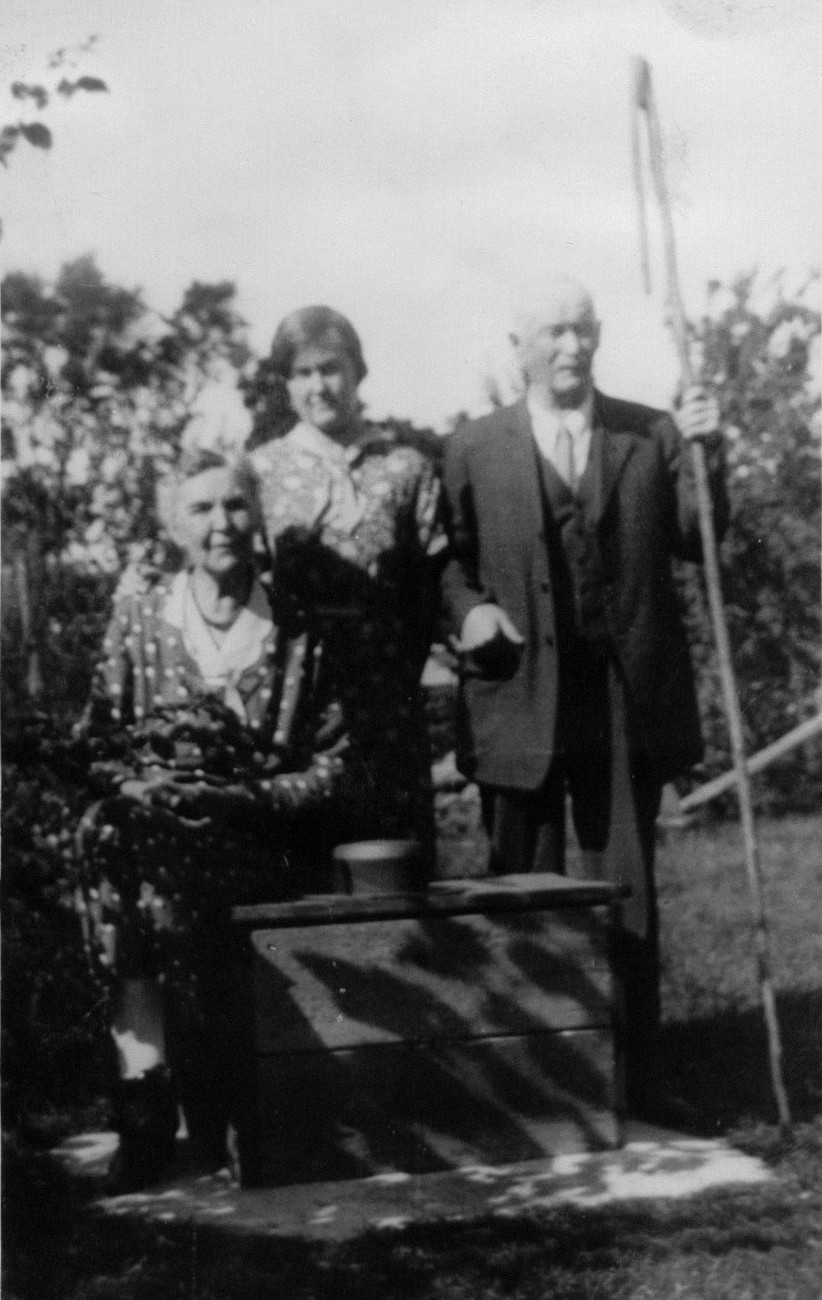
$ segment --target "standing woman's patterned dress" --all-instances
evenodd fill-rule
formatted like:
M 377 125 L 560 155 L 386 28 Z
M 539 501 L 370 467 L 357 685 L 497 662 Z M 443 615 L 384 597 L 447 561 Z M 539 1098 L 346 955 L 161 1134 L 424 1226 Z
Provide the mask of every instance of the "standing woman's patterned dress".
M 350 730 L 373 782 L 375 806 L 370 833 L 376 837 L 416 837 L 422 842 L 429 869 L 433 868 L 435 845 L 429 745 L 419 682 L 436 626 L 438 577 L 446 545 L 440 514 L 439 484 L 431 463 L 420 451 L 366 425 L 355 444 L 344 447 L 302 422 L 283 437 L 260 446 L 251 456 L 259 478 L 266 536 L 276 563 L 278 581 L 317 617 L 335 688 L 342 698 Z

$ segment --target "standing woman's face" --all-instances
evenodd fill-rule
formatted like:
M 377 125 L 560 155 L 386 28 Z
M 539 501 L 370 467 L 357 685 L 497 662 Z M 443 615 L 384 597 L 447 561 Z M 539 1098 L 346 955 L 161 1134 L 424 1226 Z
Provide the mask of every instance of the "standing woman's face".
M 250 563 L 253 551 L 254 508 L 242 483 L 230 469 L 214 467 L 187 479 L 180 485 L 175 514 L 175 538 L 185 551 L 190 564 L 216 576 L 226 574 L 239 566 Z
M 318 345 L 302 348 L 296 353 L 286 385 L 292 407 L 298 418 L 328 435 L 344 442 L 346 434 L 355 423 L 359 411 L 358 382 L 354 364 L 348 352 L 330 335 Z

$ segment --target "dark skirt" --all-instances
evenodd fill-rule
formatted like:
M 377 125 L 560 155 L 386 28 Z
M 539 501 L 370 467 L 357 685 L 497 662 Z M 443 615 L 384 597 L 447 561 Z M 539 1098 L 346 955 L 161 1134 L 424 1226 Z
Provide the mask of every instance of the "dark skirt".
M 86 944 L 96 974 L 103 979 L 152 978 L 196 992 L 196 985 L 229 962 L 230 908 L 237 904 L 280 900 L 298 892 L 295 861 L 278 838 L 274 824 L 242 828 L 209 819 L 193 821 L 116 796 L 94 805 L 85 815 L 81 832 L 82 866 L 77 898 Z

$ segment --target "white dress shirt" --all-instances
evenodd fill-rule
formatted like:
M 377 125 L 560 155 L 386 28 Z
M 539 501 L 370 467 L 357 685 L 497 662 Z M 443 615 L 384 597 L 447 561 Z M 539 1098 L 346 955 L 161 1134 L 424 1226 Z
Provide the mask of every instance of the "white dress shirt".
M 573 452 L 574 477 L 577 482 L 585 470 L 589 456 L 593 424 L 593 395 L 589 395 L 581 407 L 567 410 L 546 407 L 540 403 L 529 393 L 526 399 L 535 441 L 541 454 L 557 469 L 557 440 L 561 430 L 566 428 L 571 436 Z
M 236 687 L 243 672 L 261 660 L 266 639 L 270 636 L 274 626 L 269 603 L 262 585 L 255 580 L 248 603 L 244 606 L 219 643 L 215 641 L 194 597 L 189 573 L 183 570 L 174 577 L 162 611 L 163 620 L 180 631 L 185 650 L 197 665 L 209 691 L 222 695 L 224 703 L 244 722 L 248 720 L 244 704 Z

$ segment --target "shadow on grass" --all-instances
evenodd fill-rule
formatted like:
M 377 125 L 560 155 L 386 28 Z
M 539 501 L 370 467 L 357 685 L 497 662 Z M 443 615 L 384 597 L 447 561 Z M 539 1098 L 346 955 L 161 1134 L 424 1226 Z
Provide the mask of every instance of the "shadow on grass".
M 777 1118 L 771 1085 L 767 1034 L 761 1007 L 738 1011 L 728 1010 L 711 1017 L 669 1024 L 663 1028 L 661 1049 L 665 1076 L 673 1093 L 690 1103 L 719 1132 L 747 1122 L 775 1123 Z M 822 989 L 777 995 L 777 1007 L 782 1045 L 783 1072 L 794 1122 L 809 1121 L 822 1111 Z
M 628 1294 L 669 1295 L 686 1285 L 706 1300 L 738 1300 L 754 1294 L 818 1300 L 818 1261 L 812 1243 L 818 1235 L 822 1127 L 818 1121 L 785 1144 L 774 1129 L 762 1014 L 753 1010 L 667 1026 L 663 1044 L 669 1072 L 688 1099 L 713 1118 L 717 1128 L 746 1127 L 748 1148 L 781 1167 L 780 1181 L 760 1188 L 719 1191 L 688 1200 L 611 1205 L 595 1209 L 545 1208 L 501 1218 L 412 1226 L 401 1232 L 373 1233 L 345 1244 L 227 1233 L 209 1225 L 101 1215 L 89 1202 L 96 1189 L 91 1180 L 73 1179 L 47 1155 L 8 1140 L 3 1161 L 4 1300 L 160 1300 L 177 1295 L 206 1300 L 379 1300 L 390 1297 L 478 1300 L 501 1295 L 517 1300 L 550 1294 L 553 1300 L 624 1300 Z M 779 1001 L 787 1082 L 796 1122 L 819 1110 L 822 1091 L 822 992 L 785 995 Z
M 379 1300 L 385 1297 L 478 1299 L 504 1295 L 512 1300 L 550 1293 L 552 1300 L 623 1300 L 628 1294 L 669 1295 L 684 1286 L 707 1300 L 735 1300 L 755 1294 L 803 1300 L 818 1299 L 819 1172 L 822 1167 L 822 1123 L 808 1124 L 787 1141 L 778 1136 L 769 1080 L 767 1042 L 761 1009 L 748 1009 L 665 1026 L 662 1046 L 670 1085 L 709 1118 L 716 1131 L 734 1130 L 733 1141 L 778 1167 L 779 1181 L 760 1188 L 719 1191 L 684 1201 L 660 1201 L 586 1209 L 563 1207 L 534 1210 L 504 1218 L 412 1226 L 402 1232 L 373 1234 L 343 1244 L 227 1233 L 209 1225 L 103 1216 L 90 1204 L 94 1183 L 72 1178 L 47 1155 L 10 1139 L 5 1145 L 3 1165 L 4 1300 L 159 1300 L 180 1295 L 201 1300 Z M 782 994 L 778 1000 L 786 1082 L 797 1126 L 822 1112 L 822 989 Z
M 387 1297 L 447 1297 L 464 1300 L 504 1296 L 516 1300 L 551 1294 L 552 1300 L 624 1300 L 629 1282 L 644 1283 L 638 1294 L 674 1294 L 676 1277 L 687 1275 L 698 1287 L 687 1293 L 725 1300 L 757 1294 L 802 1298 L 819 1295 L 811 1289 L 753 1291 L 753 1287 L 772 1266 L 784 1282 L 787 1268 L 801 1272 L 819 1203 L 798 1203 L 775 1187 L 703 1197 L 684 1203 L 658 1202 L 582 1211 L 565 1207 L 507 1218 L 413 1226 L 404 1231 L 373 1233 L 343 1244 L 225 1233 L 211 1226 L 103 1217 L 82 1204 L 53 1167 L 49 1185 L 45 1157 L 38 1157 L 36 1170 L 12 1155 L 12 1177 L 18 1210 L 26 1202 L 30 1211 L 25 1229 L 20 1212 L 6 1226 L 4 1300 L 158 1300 L 176 1296 L 207 1300 L 383 1300 Z M 702 1274 L 721 1283 L 701 1288 Z M 30 1181 L 26 1201 L 20 1183 Z

